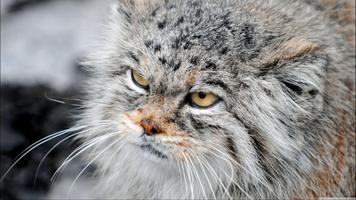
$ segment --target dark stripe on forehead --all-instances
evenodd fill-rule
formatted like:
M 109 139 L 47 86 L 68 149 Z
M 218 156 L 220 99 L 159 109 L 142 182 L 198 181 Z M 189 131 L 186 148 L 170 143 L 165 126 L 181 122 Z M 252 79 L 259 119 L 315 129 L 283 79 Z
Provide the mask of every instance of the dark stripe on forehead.
M 166 27 L 167 23 L 167 22 L 168 21 L 165 20 L 161 21 L 157 23 L 157 27 L 160 29 L 164 29 Z
M 174 71 L 178 70 L 181 66 L 182 62 L 181 60 L 175 61 L 177 60 L 170 60 L 167 65 L 172 68 L 173 68 L 173 72 Z
M 174 65 L 173 69 L 174 71 L 178 70 L 181 66 L 181 63 L 183 62 L 179 61 Z
M 192 48 L 193 46 L 193 45 L 190 41 L 186 41 L 184 45 L 183 44 L 183 49 L 186 50 L 188 50 Z
M 153 41 L 152 40 L 148 40 L 144 42 L 144 44 L 147 48 L 151 48 L 153 44 Z
M 161 51 L 161 45 L 160 44 L 156 44 L 154 47 L 154 53 L 159 52 L 157 51 Z
M 189 43 L 189 39 L 187 39 L 190 35 L 190 31 L 189 27 L 186 27 L 181 29 L 179 34 L 176 34 L 178 35 L 174 38 L 171 38 L 172 41 L 171 46 L 172 49 L 179 49 L 182 45 L 184 48 L 184 43 L 185 45 L 188 41 Z
M 178 19 L 175 25 L 175 26 L 179 26 L 178 25 L 183 23 L 184 21 L 184 16 L 182 16 L 179 18 Z
M 199 61 L 199 57 L 195 56 L 196 57 L 192 57 L 190 60 L 190 63 L 193 65 L 197 65 Z
M 160 57 L 159 60 L 161 63 L 161 64 L 165 65 L 167 62 L 166 58 L 164 57 Z
M 219 49 L 219 54 L 222 55 L 226 55 L 228 53 L 229 49 L 228 47 L 223 47 L 220 51 Z
M 240 33 L 241 35 L 243 40 L 243 44 L 245 48 L 250 49 L 254 47 L 255 47 L 256 43 L 255 38 L 255 29 L 253 25 L 251 24 L 245 23 L 247 24 L 243 24 L 241 30 L 240 29 L 241 33 Z

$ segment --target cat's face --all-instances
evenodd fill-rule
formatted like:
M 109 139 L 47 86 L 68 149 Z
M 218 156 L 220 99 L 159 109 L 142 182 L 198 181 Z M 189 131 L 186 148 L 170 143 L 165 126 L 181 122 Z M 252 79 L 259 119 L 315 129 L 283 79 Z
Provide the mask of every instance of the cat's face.
M 83 122 L 90 125 L 96 132 L 87 137 L 94 139 L 111 134 L 110 139 L 96 148 L 103 151 L 103 156 L 97 160 L 99 164 L 115 172 L 115 164 L 107 164 L 107 157 L 137 167 L 149 163 L 160 167 L 164 166 L 178 173 L 182 166 L 196 167 L 197 175 L 205 172 L 214 177 L 214 172 L 221 177 L 223 184 L 229 185 L 227 175 L 233 169 L 236 182 L 246 186 L 250 183 L 258 185 L 272 179 L 273 171 L 296 163 L 298 159 L 304 159 L 305 170 L 309 170 L 309 162 L 299 153 L 304 147 L 305 136 L 303 130 L 320 108 L 316 106 L 321 100 L 323 74 L 326 61 L 322 56 L 314 55 L 318 45 L 314 39 L 304 37 L 302 29 L 295 33 L 288 32 L 282 23 L 284 19 L 280 16 L 265 16 L 248 11 L 249 4 L 242 4 L 238 7 L 233 3 L 226 3 L 210 1 L 149 1 L 122 1 L 114 10 L 113 22 L 106 42 L 92 62 L 96 65 L 94 76 L 89 85 L 91 92 Z M 105 156 L 105 148 L 109 152 L 110 156 Z M 213 178 L 219 186 L 219 178 Z M 280 24 L 270 22 L 278 19 Z M 296 172 L 288 171 L 291 175 Z M 109 149 L 112 144 L 114 150 Z

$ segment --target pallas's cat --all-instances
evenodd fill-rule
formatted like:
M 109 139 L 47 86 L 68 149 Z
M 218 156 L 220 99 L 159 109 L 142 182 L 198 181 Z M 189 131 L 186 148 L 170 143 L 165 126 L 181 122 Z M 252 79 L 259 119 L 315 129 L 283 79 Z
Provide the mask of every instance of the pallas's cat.
M 85 127 L 79 138 L 83 140 L 88 163 L 97 165 L 98 194 L 111 198 L 168 199 L 187 198 L 211 199 L 232 198 L 308 198 L 332 196 L 355 196 L 355 122 L 354 109 L 355 69 L 353 1 L 301 1 L 279 0 L 232 1 L 224 0 L 122 0 L 116 1 L 103 39 L 86 62 L 92 75 L 86 86 L 87 98 L 78 126 Z

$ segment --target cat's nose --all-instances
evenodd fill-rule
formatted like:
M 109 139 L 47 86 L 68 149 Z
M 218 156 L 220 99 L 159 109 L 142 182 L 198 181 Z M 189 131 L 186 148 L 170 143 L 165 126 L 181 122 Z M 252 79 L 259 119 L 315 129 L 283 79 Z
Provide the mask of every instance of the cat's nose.
M 147 119 L 144 119 L 140 121 L 140 125 L 143 127 L 144 131 L 145 134 L 150 136 L 151 135 L 157 134 L 159 133 L 159 129 L 157 125 L 155 125 L 152 121 Z

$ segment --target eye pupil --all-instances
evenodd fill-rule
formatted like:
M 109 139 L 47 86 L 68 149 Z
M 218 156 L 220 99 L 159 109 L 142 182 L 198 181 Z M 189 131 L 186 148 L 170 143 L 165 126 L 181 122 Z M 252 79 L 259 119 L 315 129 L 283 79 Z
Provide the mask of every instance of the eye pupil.
M 199 98 L 203 99 L 206 98 L 206 93 L 202 92 L 199 92 L 198 94 Z
M 204 109 L 209 107 L 213 105 L 218 102 L 219 99 L 214 93 L 210 92 L 192 92 L 190 96 L 190 102 L 193 107 L 195 107 L 204 108 Z

